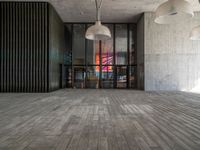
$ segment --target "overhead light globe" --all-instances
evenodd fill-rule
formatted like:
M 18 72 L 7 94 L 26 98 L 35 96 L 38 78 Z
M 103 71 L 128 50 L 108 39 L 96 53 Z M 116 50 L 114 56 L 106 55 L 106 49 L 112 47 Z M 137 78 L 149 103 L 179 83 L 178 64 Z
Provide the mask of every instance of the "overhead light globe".
M 96 20 L 95 25 L 92 26 L 87 29 L 85 36 L 86 39 L 93 40 L 107 40 L 111 38 L 111 33 L 108 27 L 105 26 L 101 24 L 100 17 L 101 15 L 100 10 L 102 5 L 102 1 L 104 0 L 100 0 L 100 4 L 98 4 L 98 0 L 95 0 L 96 6 L 96 18 L 97 22 Z
M 107 29 L 109 28 L 101 24 L 101 21 L 96 21 L 95 25 L 93 25 L 87 29 L 85 36 L 87 39 L 92 40 L 106 40 L 111 38 L 111 33 L 109 29 Z
M 159 24 L 170 24 L 188 20 L 194 16 L 194 11 L 193 13 L 192 7 L 190 3 L 184 0 L 168 0 L 168 1 L 162 4 L 158 7 L 156 11 L 156 15 L 155 22 Z
M 193 40 L 200 40 L 200 25 L 198 26 L 193 28 L 190 34 L 190 39 Z

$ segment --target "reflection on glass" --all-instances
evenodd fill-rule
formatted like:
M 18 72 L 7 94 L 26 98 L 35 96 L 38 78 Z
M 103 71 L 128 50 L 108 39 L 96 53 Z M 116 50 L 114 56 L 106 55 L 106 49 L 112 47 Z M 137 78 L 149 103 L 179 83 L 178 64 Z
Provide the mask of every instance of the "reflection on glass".
M 102 57 L 101 55 L 102 59 L 102 65 L 112 65 L 113 63 L 113 38 L 111 38 L 111 39 L 100 42 L 102 43 Z M 113 25 L 109 24 L 106 24 L 106 26 L 110 29 L 111 33 L 112 36 L 113 34 Z
M 127 40 L 128 40 L 127 35 L 127 25 L 125 24 L 117 24 L 116 27 L 116 35 L 115 33 L 116 37 L 115 36 L 116 40 L 116 48 L 115 46 L 116 55 L 115 53 L 116 63 L 118 65 L 123 65 L 127 64 L 127 47 L 128 49 Z
M 99 41 L 97 41 L 87 40 L 86 51 L 87 56 L 86 54 L 87 59 L 86 63 L 89 65 L 99 65 L 99 50 L 100 52 L 99 47 Z M 88 27 L 92 25 L 93 24 L 90 24 L 86 26 L 88 26 Z
M 74 67 L 74 88 L 84 88 L 85 86 L 85 74 L 86 76 L 85 72 L 85 68 L 83 67 Z
M 66 26 L 65 35 L 66 41 L 65 42 L 65 46 L 66 48 L 64 52 L 64 64 L 67 65 L 71 65 L 72 63 L 72 47 L 71 42 L 72 44 L 71 40 L 72 42 L 71 36 L 72 28 L 72 24 L 67 24 Z
M 102 66 L 102 88 L 113 88 L 113 81 L 114 75 L 113 66 Z
M 137 84 L 136 86 L 136 67 L 132 66 L 130 66 L 129 69 L 129 87 L 132 88 L 136 88 Z
M 85 25 L 81 24 L 74 24 L 73 27 L 73 48 L 72 46 L 73 50 L 73 64 L 77 65 L 81 65 L 85 64 Z
M 64 78 L 66 81 L 67 85 L 65 85 L 69 88 L 72 87 L 72 71 L 71 67 L 65 67 L 65 73 Z
M 87 73 L 86 83 L 86 87 L 89 88 L 99 88 L 99 66 L 88 66 L 86 73 Z
M 134 25 L 130 24 L 129 37 L 129 48 L 130 52 L 129 56 L 130 60 L 129 58 L 130 62 L 129 62 L 131 65 L 136 64 L 136 56 L 135 43 L 134 39 L 136 39 L 134 37 L 136 33 Z
M 125 66 L 118 66 L 117 69 L 117 88 L 126 88 L 127 86 L 127 67 Z

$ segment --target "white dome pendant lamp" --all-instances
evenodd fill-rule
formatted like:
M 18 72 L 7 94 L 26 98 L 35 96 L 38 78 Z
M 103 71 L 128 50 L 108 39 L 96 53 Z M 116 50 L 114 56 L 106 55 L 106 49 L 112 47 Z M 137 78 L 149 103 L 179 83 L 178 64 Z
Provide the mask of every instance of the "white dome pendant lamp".
M 156 15 L 155 22 L 159 24 L 169 24 L 176 23 L 189 20 L 191 18 L 194 16 L 194 11 L 193 13 L 192 7 L 190 3 L 184 0 L 168 0 L 168 1 L 162 4 L 158 7 L 156 11 Z
M 97 0 L 95 0 L 96 6 L 96 19 L 97 19 L 95 23 L 95 25 L 93 25 L 87 29 L 85 36 L 86 39 L 93 40 L 106 40 L 111 38 L 111 33 L 109 29 L 107 29 L 109 28 L 101 24 L 100 17 L 100 11 L 102 4 L 102 0 L 101 0 L 99 6 Z

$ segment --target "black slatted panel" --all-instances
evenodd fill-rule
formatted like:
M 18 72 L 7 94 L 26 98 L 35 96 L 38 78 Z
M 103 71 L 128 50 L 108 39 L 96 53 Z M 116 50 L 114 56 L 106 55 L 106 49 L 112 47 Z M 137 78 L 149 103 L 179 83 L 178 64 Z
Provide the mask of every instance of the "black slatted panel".
M 0 92 L 48 92 L 48 29 L 48 3 L 42 2 L 0 2 Z

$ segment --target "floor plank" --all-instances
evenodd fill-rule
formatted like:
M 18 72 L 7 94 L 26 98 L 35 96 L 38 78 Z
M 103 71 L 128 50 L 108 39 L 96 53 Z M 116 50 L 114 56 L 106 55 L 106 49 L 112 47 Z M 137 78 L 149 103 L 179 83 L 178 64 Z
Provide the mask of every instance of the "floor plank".
M 129 90 L 116 90 L 65 89 L 49 93 L 0 93 L 0 150 L 89 150 L 200 150 L 200 94 L 196 94 L 181 92 L 148 92 Z

